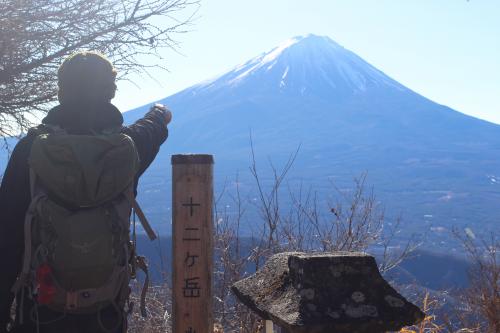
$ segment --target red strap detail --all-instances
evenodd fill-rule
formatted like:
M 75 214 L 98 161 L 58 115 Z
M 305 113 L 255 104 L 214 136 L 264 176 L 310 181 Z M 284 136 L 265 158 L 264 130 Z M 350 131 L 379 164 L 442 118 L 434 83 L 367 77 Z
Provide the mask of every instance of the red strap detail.
M 53 282 L 52 269 L 47 263 L 40 265 L 36 271 L 36 276 L 37 290 L 38 294 L 37 296 L 37 300 L 39 304 L 50 304 L 52 301 L 56 292 L 56 288 L 54 286 Z

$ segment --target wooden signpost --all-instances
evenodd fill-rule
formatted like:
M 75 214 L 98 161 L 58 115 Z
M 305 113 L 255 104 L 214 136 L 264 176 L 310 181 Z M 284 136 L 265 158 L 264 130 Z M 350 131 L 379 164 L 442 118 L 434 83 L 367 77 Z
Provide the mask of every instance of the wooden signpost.
M 173 191 L 172 196 L 173 234 L 173 333 L 213 333 L 212 298 L 213 220 L 212 210 L 213 204 L 213 155 L 173 155 L 171 160 L 173 170 L 172 181 Z

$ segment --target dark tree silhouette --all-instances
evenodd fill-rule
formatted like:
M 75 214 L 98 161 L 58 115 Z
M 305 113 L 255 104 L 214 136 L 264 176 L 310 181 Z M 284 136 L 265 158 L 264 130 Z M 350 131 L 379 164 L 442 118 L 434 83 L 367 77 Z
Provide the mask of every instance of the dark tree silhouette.
M 175 35 L 185 32 L 198 8 L 198 0 L 2 0 L 0 4 L 0 135 L 7 136 L 24 130 L 31 125 L 35 115 L 43 114 L 57 95 L 56 76 L 57 68 L 63 58 L 79 50 L 97 50 L 111 58 L 118 70 L 121 78 L 132 72 L 146 71 L 151 67 L 163 67 L 159 50 L 165 48 L 176 48 L 178 44 L 175 39 Z M 145 56 L 149 58 L 148 64 L 141 61 Z

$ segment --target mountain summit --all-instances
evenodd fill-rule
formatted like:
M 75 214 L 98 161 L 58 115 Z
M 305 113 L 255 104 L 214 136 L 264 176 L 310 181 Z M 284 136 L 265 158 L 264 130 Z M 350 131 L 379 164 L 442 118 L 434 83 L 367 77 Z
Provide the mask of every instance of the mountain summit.
M 225 89 L 247 88 L 252 85 L 262 91 L 269 91 L 301 95 L 312 94 L 316 95 L 327 94 L 339 97 L 366 90 L 375 87 L 387 87 L 399 89 L 404 88 L 395 81 L 369 64 L 352 52 L 344 48 L 329 38 L 310 34 L 310 35 L 291 38 L 268 52 L 259 55 L 216 78 L 200 84 L 197 88 L 211 90 L 220 88 Z
M 348 186 L 354 176 L 367 171 L 370 182 L 389 211 L 403 214 L 409 230 L 438 233 L 453 226 L 470 226 L 475 233 L 480 222 L 482 230 L 498 230 L 498 204 L 500 197 L 500 126 L 468 116 L 429 100 L 398 83 L 353 53 L 326 37 L 308 35 L 293 38 L 215 78 L 190 87 L 161 101 L 169 106 L 175 114 L 166 150 L 161 153 L 160 160 L 142 182 L 151 203 L 165 200 L 167 186 L 160 187 L 155 181 L 168 163 L 167 153 L 203 152 L 214 154 L 217 164 L 218 179 L 222 181 L 240 170 L 247 170 L 250 162 L 250 135 L 258 160 L 264 163 L 269 157 L 278 165 L 300 146 L 300 152 L 291 177 L 302 180 L 327 196 L 333 180 L 337 185 Z M 125 118 L 130 121 L 146 111 L 147 106 L 125 113 Z M 253 183 L 241 173 L 240 181 L 250 189 Z

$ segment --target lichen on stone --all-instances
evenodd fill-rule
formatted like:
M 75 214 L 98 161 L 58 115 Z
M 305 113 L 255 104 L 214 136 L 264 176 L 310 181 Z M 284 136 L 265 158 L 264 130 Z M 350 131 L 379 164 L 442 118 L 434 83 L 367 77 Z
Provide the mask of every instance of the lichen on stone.
M 405 303 L 404 302 L 404 301 L 396 297 L 390 295 L 386 295 L 384 298 L 387 303 L 392 307 L 403 307 Z
M 352 292 L 351 299 L 357 303 L 361 303 L 365 301 L 366 297 L 365 296 L 362 292 L 358 291 Z
M 364 305 L 354 306 L 348 305 L 345 309 L 345 311 L 346 315 L 353 318 L 368 317 L 377 317 L 378 315 L 378 311 L 376 307 L 372 305 Z
M 363 253 L 330 253 L 312 254 L 292 252 L 277 254 L 271 257 L 261 269 L 253 275 L 236 283 L 232 289 L 240 301 L 247 305 L 264 319 L 268 319 L 291 333 L 378 333 L 388 331 L 397 331 L 404 326 L 416 323 L 423 319 L 424 315 L 417 307 L 408 302 L 384 280 L 379 271 L 374 258 Z
M 301 289 L 299 293 L 301 296 L 308 300 L 313 300 L 315 295 L 315 293 L 314 289 L 308 288 L 306 289 Z

